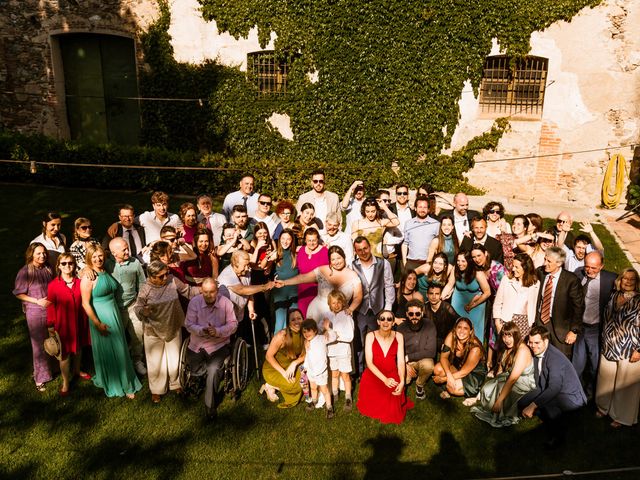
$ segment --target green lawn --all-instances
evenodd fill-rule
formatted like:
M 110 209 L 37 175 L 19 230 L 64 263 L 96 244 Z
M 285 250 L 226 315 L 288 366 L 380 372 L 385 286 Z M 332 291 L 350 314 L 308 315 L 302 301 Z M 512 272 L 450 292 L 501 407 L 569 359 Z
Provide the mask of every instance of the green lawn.
M 203 403 L 170 396 L 154 406 L 146 386 L 134 400 L 108 399 L 89 383 L 79 385 L 67 399 L 59 399 L 55 381 L 43 395 L 36 392 L 30 377 L 31 357 L 26 324 L 10 291 L 27 243 L 40 232 L 40 216 L 50 207 L 65 214 L 64 233 L 69 233 L 73 219 L 80 214 L 90 217 L 100 233 L 115 217 L 114 206 L 124 200 L 139 208 L 147 207 L 149 194 L 56 189 L 32 186 L 2 185 L 6 218 L 0 229 L 0 247 L 6 252 L 2 266 L 0 297 L 4 308 L 0 318 L 0 476 L 10 478 L 211 478 L 424 478 L 435 479 L 480 478 L 628 467 L 640 464 L 637 457 L 638 427 L 613 431 L 605 420 L 596 420 L 591 410 L 582 412 L 571 430 L 568 444 L 553 454 L 543 450 L 544 435 L 537 420 L 528 420 L 510 429 L 496 430 L 472 417 L 459 400 L 442 401 L 433 385 L 428 390 L 428 397 L 408 413 L 405 424 L 385 426 L 356 413 L 342 414 L 342 399 L 338 402 L 337 417 L 329 423 L 320 412 L 306 413 L 302 407 L 284 412 L 257 395 L 259 384 L 255 378 L 238 402 L 226 398 L 215 425 L 203 422 Z M 603 229 L 598 231 L 607 247 L 607 262 L 620 257 L 609 250 L 611 239 Z M 595 474 L 585 478 L 637 478 L 637 472 L 622 474 Z

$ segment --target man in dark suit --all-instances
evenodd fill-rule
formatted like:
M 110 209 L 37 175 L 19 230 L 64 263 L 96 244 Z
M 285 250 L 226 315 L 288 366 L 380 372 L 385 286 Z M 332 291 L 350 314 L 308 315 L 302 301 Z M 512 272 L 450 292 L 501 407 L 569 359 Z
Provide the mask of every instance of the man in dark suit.
M 617 276 L 615 273 L 603 270 L 603 257 L 601 252 L 594 251 L 587 254 L 584 259 L 585 264 L 583 268 L 578 268 L 575 272 L 583 288 L 585 308 L 582 319 L 582 330 L 579 334 L 573 348 L 572 362 L 581 381 L 588 399 L 592 398 L 595 390 L 596 378 L 599 363 L 600 351 L 599 344 L 601 319 L 610 296 Z
M 543 325 L 549 330 L 551 344 L 560 350 L 570 359 L 572 354 L 573 345 L 582 329 L 582 318 L 584 310 L 584 297 L 582 287 L 576 275 L 563 269 L 566 255 L 562 248 L 553 246 L 548 248 L 545 253 L 544 266 L 537 269 L 537 274 L 541 283 L 536 310 L 536 325 Z
M 523 417 L 530 418 L 535 414 L 545 423 L 549 436 L 547 447 L 554 447 L 563 441 L 566 430 L 566 413 L 576 410 L 586 405 L 586 398 L 576 372 L 569 360 L 549 342 L 550 334 L 545 327 L 536 325 L 531 330 L 529 336 L 529 346 L 533 354 L 536 388 L 526 394 L 519 400 L 518 405 Z
M 491 255 L 491 259 L 503 263 L 504 261 L 504 257 L 502 245 L 499 241 L 490 236 L 486 233 L 487 227 L 486 220 L 480 217 L 475 217 L 471 220 L 472 236 L 470 237 L 464 237 L 461 244 L 461 249 L 470 252 L 474 244 L 482 244 Z
M 119 221 L 115 224 L 117 228 L 114 235 L 110 236 L 108 232 L 102 241 L 102 245 L 105 251 L 109 252 L 109 243 L 113 238 L 122 237 L 126 242 L 129 248 L 129 252 L 130 256 L 142 261 L 141 252 L 146 245 L 146 241 L 144 228 L 134 223 L 135 214 L 133 206 L 126 204 L 121 206 L 118 213 Z
M 453 202 L 453 210 L 449 210 L 440 212 L 440 219 L 445 215 L 451 215 L 454 220 L 454 225 L 459 242 L 462 242 L 463 238 L 470 235 L 471 231 L 471 220 L 476 217 L 481 217 L 480 213 L 472 210 L 468 210 L 469 203 L 467 195 L 459 191 L 454 197 Z

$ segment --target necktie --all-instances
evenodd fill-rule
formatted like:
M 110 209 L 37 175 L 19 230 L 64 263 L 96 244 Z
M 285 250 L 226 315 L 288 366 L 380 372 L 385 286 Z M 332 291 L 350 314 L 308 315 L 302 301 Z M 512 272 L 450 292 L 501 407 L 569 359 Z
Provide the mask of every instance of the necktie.
M 137 254 L 137 250 L 135 240 L 134 238 L 131 230 L 125 230 L 126 236 L 125 240 L 129 243 L 130 256 L 134 258 Z
M 583 286 L 583 292 L 585 299 L 587 296 L 587 295 L 589 284 L 593 279 L 587 276 L 585 278 L 586 280 L 584 285 Z
M 549 275 L 543 294 L 543 297 L 541 311 L 541 320 L 543 324 L 547 324 L 550 320 L 552 294 L 553 292 L 553 275 Z
M 247 208 L 247 204 L 248 198 L 247 196 L 243 196 L 243 205 L 246 210 Z

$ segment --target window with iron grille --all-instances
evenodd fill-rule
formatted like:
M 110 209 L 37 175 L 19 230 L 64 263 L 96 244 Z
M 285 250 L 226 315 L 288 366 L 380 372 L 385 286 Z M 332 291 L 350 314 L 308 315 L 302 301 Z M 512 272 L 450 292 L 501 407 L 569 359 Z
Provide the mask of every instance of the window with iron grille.
M 288 63 L 280 57 L 273 51 L 258 51 L 247 54 L 247 72 L 250 80 L 255 84 L 258 89 L 260 96 L 280 96 L 286 94 L 287 88 Z
M 487 56 L 484 66 L 479 101 L 481 113 L 541 118 L 542 114 L 548 67 L 548 59 L 540 57 L 530 56 L 513 61 L 507 56 Z

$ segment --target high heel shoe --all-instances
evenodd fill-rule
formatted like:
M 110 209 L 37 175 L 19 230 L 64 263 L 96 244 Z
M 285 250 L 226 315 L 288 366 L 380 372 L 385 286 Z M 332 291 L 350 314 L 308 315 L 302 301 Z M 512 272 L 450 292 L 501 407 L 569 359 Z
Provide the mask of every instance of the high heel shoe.
M 266 383 L 261 386 L 259 393 L 261 396 L 264 392 L 265 393 L 269 401 L 273 402 L 277 402 L 279 399 L 276 393 L 275 394 L 275 389 L 270 385 Z

